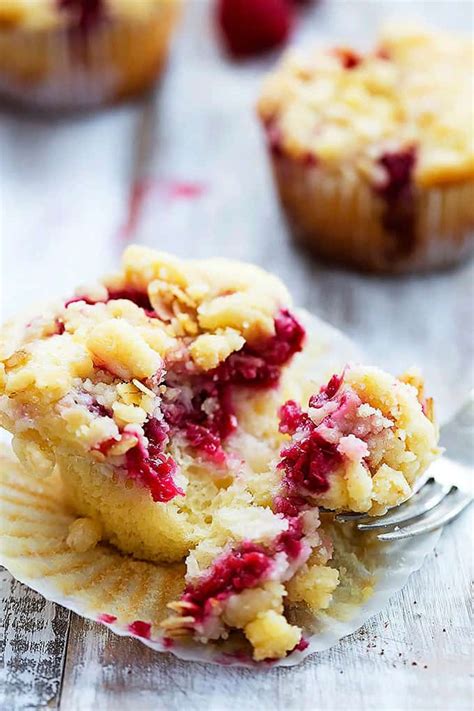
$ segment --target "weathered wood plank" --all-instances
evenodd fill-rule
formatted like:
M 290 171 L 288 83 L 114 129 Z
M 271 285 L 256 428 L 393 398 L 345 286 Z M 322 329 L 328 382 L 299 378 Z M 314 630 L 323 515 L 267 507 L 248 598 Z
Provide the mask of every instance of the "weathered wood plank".
M 6 711 L 17 711 L 27 708 L 45 706 L 52 709 L 57 708 L 69 619 L 69 611 L 48 601 L 12 579 L 7 570 L 1 569 L 0 574 L 0 673 L 0 708 Z

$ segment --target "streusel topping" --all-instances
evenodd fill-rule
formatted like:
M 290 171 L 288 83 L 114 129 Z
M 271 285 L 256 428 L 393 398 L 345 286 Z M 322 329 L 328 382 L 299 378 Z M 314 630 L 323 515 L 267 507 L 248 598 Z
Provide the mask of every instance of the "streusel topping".
M 105 279 L 103 283 L 79 290 L 76 296 L 23 324 L 16 322 L 4 328 L 0 339 L 0 414 L 7 428 L 16 432 L 15 448 L 41 460 L 43 468 L 48 468 L 46 443 L 59 443 L 125 470 L 129 477 L 147 485 L 154 501 L 166 501 L 183 492 L 173 483 L 177 468 L 168 451 L 170 442 L 181 442 L 217 465 L 223 465 L 227 457 L 222 445 L 238 426 L 233 397 L 240 387 L 271 388 L 278 383 L 281 369 L 303 345 L 304 329 L 286 308 L 290 297 L 279 280 L 254 266 L 219 259 L 185 262 L 172 256 L 132 245 L 125 251 L 121 271 Z M 35 447 L 36 429 L 40 431 L 44 441 L 41 447 Z M 23 422 L 20 432 L 14 423 Z
M 288 53 L 279 67 L 267 80 L 259 103 L 259 112 L 266 125 L 272 148 L 313 165 L 319 163 L 338 166 L 353 165 L 373 184 L 383 189 L 387 178 L 384 157 L 412 152 L 414 156 L 414 178 L 419 185 L 429 185 L 459 181 L 474 176 L 473 102 L 473 43 L 466 38 L 404 26 L 391 26 L 384 30 L 374 51 L 362 55 L 347 47 L 316 51 L 305 55 L 295 51 Z

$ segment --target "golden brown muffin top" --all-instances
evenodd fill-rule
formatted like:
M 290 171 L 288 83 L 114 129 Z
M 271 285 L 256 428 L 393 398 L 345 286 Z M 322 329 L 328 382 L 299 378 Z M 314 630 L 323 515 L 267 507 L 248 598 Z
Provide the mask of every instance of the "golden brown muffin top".
M 376 49 L 366 54 L 360 54 L 349 48 L 318 49 L 305 55 L 295 51 L 289 52 L 275 71 L 267 78 L 258 106 L 259 114 L 273 136 L 277 135 L 280 150 L 294 158 L 336 166 L 353 165 L 374 184 L 383 181 L 383 166 L 379 161 L 383 155 L 413 150 L 416 155 L 415 181 L 419 185 L 434 185 L 465 180 L 474 177 L 473 104 L 473 42 L 464 37 L 407 26 L 388 26 L 382 32 Z

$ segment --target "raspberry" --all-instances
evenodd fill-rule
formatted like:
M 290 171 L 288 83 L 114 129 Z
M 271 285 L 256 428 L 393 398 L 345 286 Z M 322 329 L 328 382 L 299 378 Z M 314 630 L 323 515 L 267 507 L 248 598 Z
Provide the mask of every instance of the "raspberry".
M 293 11 L 289 0 L 218 0 L 217 11 L 217 21 L 222 33 L 224 42 L 230 54 L 237 58 L 246 57 L 265 52 L 282 44 L 287 40 L 293 23 Z

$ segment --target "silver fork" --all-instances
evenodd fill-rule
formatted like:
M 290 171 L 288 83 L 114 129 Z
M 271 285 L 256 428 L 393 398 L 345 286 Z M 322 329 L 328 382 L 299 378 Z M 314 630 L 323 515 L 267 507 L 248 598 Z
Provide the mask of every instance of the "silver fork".
M 379 517 L 370 517 L 365 514 L 343 513 L 336 516 L 336 520 L 343 523 L 354 522 L 360 531 L 379 531 L 377 538 L 382 541 L 391 541 L 412 537 L 432 531 L 452 521 L 472 502 L 474 493 L 474 388 L 455 416 L 440 429 L 440 441 L 445 450 L 445 454 L 431 466 L 415 492 L 408 500 Z

